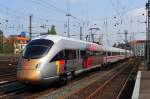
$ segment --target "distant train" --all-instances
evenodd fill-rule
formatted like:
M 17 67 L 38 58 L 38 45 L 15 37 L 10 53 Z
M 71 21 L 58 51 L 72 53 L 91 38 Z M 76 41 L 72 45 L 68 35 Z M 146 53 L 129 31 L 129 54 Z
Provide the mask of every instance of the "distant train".
M 100 45 L 93 43 L 88 42 L 64 37 L 53 35 L 44 35 L 33 40 L 28 43 L 24 50 L 21 58 L 18 64 L 17 71 L 17 77 L 19 81 L 24 83 L 31 84 L 35 84 L 48 83 L 60 80 L 60 83 L 64 84 L 66 83 L 68 78 L 68 74 L 74 75 L 77 73 L 82 72 L 88 70 L 92 68 L 100 67 L 106 64 L 116 62 L 120 60 L 124 60 L 125 58 L 125 50 L 117 48 Z M 127 57 L 131 57 L 133 55 L 132 51 L 127 51 L 126 49 Z

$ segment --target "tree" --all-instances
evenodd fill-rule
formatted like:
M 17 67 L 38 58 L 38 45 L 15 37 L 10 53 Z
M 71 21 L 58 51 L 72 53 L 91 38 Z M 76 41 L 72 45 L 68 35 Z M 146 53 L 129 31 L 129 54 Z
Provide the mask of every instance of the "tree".
M 48 34 L 52 35 L 56 35 L 57 34 L 56 31 L 55 26 L 53 24 L 51 27 L 51 30 L 48 29 Z

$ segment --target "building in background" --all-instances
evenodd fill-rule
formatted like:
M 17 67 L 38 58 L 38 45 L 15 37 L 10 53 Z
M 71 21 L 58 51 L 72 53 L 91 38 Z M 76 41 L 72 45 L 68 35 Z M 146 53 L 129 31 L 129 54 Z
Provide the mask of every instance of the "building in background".
M 7 48 L 9 48 L 9 49 L 5 49 L 5 50 L 9 50 L 12 49 L 12 51 L 11 52 L 13 52 L 14 54 L 18 54 L 18 53 L 22 52 L 23 49 L 25 46 L 27 44 L 28 38 L 27 37 L 23 37 L 19 35 L 12 35 L 8 37 L 7 44 L 4 44 L 8 46 Z M 9 47 L 10 47 L 10 48 Z
M 142 58 L 145 54 L 145 48 L 146 40 L 137 40 L 130 42 L 130 43 L 132 47 L 133 52 L 134 50 L 135 56 L 142 56 Z
M 137 40 L 129 42 L 127 44 L 123 43 L 115 44 L 112 46 L 115 47 L 123 49 L 132 50 L 133 51 L 135 56 L 139 56 L 143 57 L 145 54 L 145 48 L 146 40 Z

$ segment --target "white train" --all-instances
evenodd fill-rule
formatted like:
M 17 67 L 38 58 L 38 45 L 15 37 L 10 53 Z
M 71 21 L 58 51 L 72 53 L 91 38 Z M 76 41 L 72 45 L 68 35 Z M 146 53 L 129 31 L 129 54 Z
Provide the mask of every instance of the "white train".
M 88 69 L 99 67 L 105 64 L 112 63 L 121 60 L 125 59 L 125 50 L 117 48 L 99 45 L 97 44 L 69 38 L 53 35 L 44 35 L 33 40 L 28 43 L 23 52 L 21 60 L 19 62 L 17 70 L 17 77 L 20 82 L 32 84 L 39 84 L 48 82 L 49 83 L 58 80 L 60 81 L 60 83 L 64 84 L 67 82 L 68 74 L 72 74 L 73 75 L 78 72 L 84 71 Z M 131 52 L 133 51 L 127 51 L 127 57 L 131 57 L 133 53 Z

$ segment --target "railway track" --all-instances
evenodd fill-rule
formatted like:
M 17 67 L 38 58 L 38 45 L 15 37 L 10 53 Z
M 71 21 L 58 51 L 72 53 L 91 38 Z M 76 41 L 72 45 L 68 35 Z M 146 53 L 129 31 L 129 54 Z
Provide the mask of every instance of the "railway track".
M 117 69 L 116 68 L 115 72 L 111 72 L 106 76 L 99 80 L 98 80 L 90 85 L 80 90 L 69 94 L 63 97 L 63 98 L 68 99 L 94 99 L 92 98 L 97 99 L 120 99 L 120 97 L 124 89 L 127 84 L 127 83 L 132 75 L 133 71 L 137 70 L 135 69 L 137 68 L 132 66 L 136 65 L 136 66 L 140 63 L 138 62 L 132 61 L 134 62 L 132 62 L 126 66 L 121 67 L 123 68 Z
M 92 99 L 94 96 L 94 99 L 100 99 L 98 98 L 105 99 L 111 99 L 109 98 L 114 99 L 120 99 L 120 97 L 127 83 L 127 82 L 130 78 L 132 74 L 135 69 L 135 68 L 131 66 L 131 63 L 129 66 L 124 68 L 119 71 L 113 76 L 103 84 L 99 87 L 85 99 Z
M 0 68 L 1 72 L 0 70 L 0 75 L 8 74 L 16 72 L 16 70 L 17 62 L 15 62 L 3 61 L 4 62 L 0 62 Z
M 9 82 L 5 84 L 2 84 L 0 87 L 0 99 L 5 99 L 12 98 L 13 95 L 21 93 L 30 89 L 30 87 L 26 87 L 26 86 L 16 81 L 12 82 Z
M 47 86 L 39 86 L 41 87 L 37 86 L 28 86 L 24 87 L 24 84 L 22 88 L 22 85 L 19 85 L 19 88 L 13 87 L 14 86 L 18 86 L 18 84 L 16 81 L 15 84 L 11 84 L 7 86 L 7 89 L 4 85 L 5 92 L 4 90 L 0 97 L 1 98 L 8 98 L 12 97 L 10 98 L 15 99 L 21 97 L 25 97 L 29 99 L 38 97 L 39 95 L 43 95 L 43 94 L 51 92 L 63 87 L 64 86 L 60 86 L 58 83 Z M 83 74 L 79 77 L 74 78 L 74 79 L 67 84 L 68 85 L 79 80 L 83 79 L 83 78 L 91 75 L 97 72 L 99 72 L 94 70 L 93 71 L 89 73 L 90 72 L 86 72 L 86 74 Z
M 10 82 L 16 81 L 17 80 L 16 75 L 16 71 L 12 71 L 14 72 L 2 73 L 0 76 L 0 85 Z M 2 69 L 2 71 L 3 71 L 3 70 Z
M 97 81 L 97 85 L 102 86 L 111 76 L 116 74 L 117 76 L 116 72 L 120 71 L 120 69 L 123 71 L 125 71 L 121 68 L 126 65 L 127 65 L 127 61 L 126 63 L 121 64 L 123 65 L 117 64 L 117 65 L 121 65 L 116 68 L 114 68 L 116 65 L 115 63 L 113 66 L 106 69 L 102 69 L 99 73 L 99 71 L 94 71 L 83 75 L 70 81 L 66 86 L 59 86 L 56 84 L 53 85 L 53 84 L 48 87 L 41 87 L 25 86 L 17 82 L 13 82 L 9 84 L 10 83 L 1 86 L 0 84 L 0 88 L 4 90 L 0 90 L 0 98 L 7 98 L 16 99 L 21 97 L 24 98 L 28 99 L 37 98 L 39 97 L 40 98 L 42 97 L 47 98 L 51 97 L 56 98 L 58 99 L 64 97 L 62 98 L 71 99 L 84 99 L 89 97 L 89 93 L 92 94 L 90 93 L 94 92 L 92 89 L 91 91 L 91 86 L 92 84 L 92 88 L 96 88 L 93 90 L 96 90 L 98 87 L 94 85 L 94 87 L 93 84 L 95 84 Z M 122 86 L 126 84 L 124 83 L 127 82 L 127 79 L 123 80 L 125 79 L 122 80 L 122 78 L 127 78 L 126 75 L 121 75 L 124 76 L 117 80 L 115 80 L 120 82 L 123 81 L 125 82 L 121 84 Z M 99 96 L 95 95 L 93 96 L 98 99 L 99 99 Z M 108 88 L 107 85 L 108 87 L 107 83 L 103 89 Z M 76 90 L 72 89 L 75 88 L 76 86 L 78 90 L 74 89 Z M 98 82 L 99 79 L 102 82 Z M 87 86 L 90 86 L 88 90 Z M 83 84 L 85 86 L 82 86 L 82 82 Z M 119 77 L 115 77 L 113 78 L 117 78 Z M 105 93 L 104 90 L 103 91 L 103 93 Z M 111 80 L 114 81 L 114 80 L 115 79 Z M 120 93 L 122 92 L 120 91 L 119 91 Z M 85 84 L 88 83 L 90 84 Z M 124 89 L 119 89 L 122 90 Z M 86 92 L 87 90 L 88 92 Z
M 6 84 L 10 82 L 13 82 L 17 80 L 16 77 L 16 75 L 9 75 L 11 76 L 6 76 L 0 77 L 0 85 Z
M 9 60 L 10 58 L 9 59 L 5 60 L 7 59 L 3 60 L 4 59 L 0 60 L 0 86 L 11 83 L 16 81 L 16 70 L 17 62 L 15 61 L 11 61 Z
M 100 72 L 99 69 L 93 69 L 95 70 L 85 72 L 85 73 L 79 75 L 71 80 L 66 86 L 53 85 L 51 86 L 54 86 L 49 89 L 47 89 L 43 91 L 41 91 L 37 93 L 32 94 L 32 91 L 29 95 L 28 93 L 29 96 L 24 98 L 30 99 L 37 98 L 44 95 L 48 93 L 55 93 L 55 91 L 63 89 L 63 92 L 61 93 L 60 94 L 64 93 L 65 89 L 66 91 L 65 87 L 70 86 L 74 85 L 73 84 L 81 81 L 82 83 L 82 79 L 86 79 L 87 77 L 87 79 L 91 76 L 99 73 Z M 121 64 L 121 62 L 117 62 L 117 63 L 111 65 L 110 67 L 106 68 L 101 68 L 101 74 L 102 74 L 106 71 L 108 71 L 114 68 L 116 67 L 114 66 Z
M 14 61 L 12 62 L 8 60 L 6 61 L 7 60 L 4 61 L 0 60 L 0 68 L 1 72 L 0 70 L 0 75 L 8 74 L 9 73 L 16 72 L 17 61 Z
M 104 69 L 103 71 L 103 69 L 99 72 L 96 73 L 92 75 L 86 76 L 88 77 L 83 78 L 80 80 L 70 84 L 71 85 L 64 86 L 64 87 L 57 90 L 51 93 L 50 92 L 47 94 L 40 96 L 39 95 L 39 99 L 41 98 L 56 99 L 64 99 L 62 98 L 73 99 L 71 98 L 76 99 L 85 99 L 77 96 L 73 97 L 75 96 L 71 97 L 73 94 L 74 96 L 74 94 L 79 92 L 80 96 L 82 93 L 83 92 L 87 91 L 85 90 L 84 89 L 84 88 L 89 86 L 95 82 L 100 79 L 105 78 L 107 77 L 108 80 L 108 77 L 107 76 L 112 72 L 115 72 L 117 68 L 118 69 L 119 69 L 124 65 L 128 63 L 126 61 L 125 63 L 115 64 L 114 65 L 114 66 L 108 69 Z M 83 91 L 81 93 L 80 95 L 80 90 L 82 90 L 83 88 Z
M 53 84 L 48 87 L 44 88 L 45 87 L 30 87 L 32 86 L 25 87 L 19 84 L 19 85 L 18 84 L 17 82 L 12 82 L 12 84 L 8 82 L 8 85 L 6 84 L 4 84 L 8 86 L 5 86 L 4 86 L 1 94 L 0 95 L 1 95 L 0 98 L 10 98 L 10 97 L 14 99 L 21 97 L 25 97 L 30 99 L 31 98 L 35 98 L 41 96 L 46 94 L 44 93 L 49 93 L 61 88 L 65 86 L 59 86 L 59 84 Z M 67 84 L 67 86 L 72 84 L 73 83 L 77 82 L 82 79 L 92 75 L 99 72 L 100 71 L 94 70 L 90 72 L 86 72 L 86 74 L 81 74 L 80 76 L 76 77 Z M 108 70 L 114 68 L 112 67 L 116 65 L 114 65 L 106 69 Z M 20 87 L 15 87 L 13 86 L 18 86 Z M 121 63 L 116 63 L 119 64 Z M 104 70 L 103 68 L 102 70 Z

